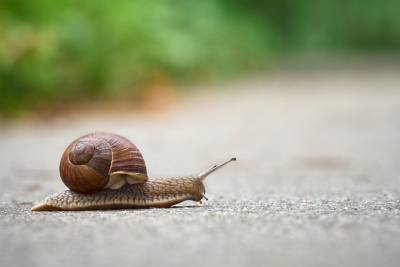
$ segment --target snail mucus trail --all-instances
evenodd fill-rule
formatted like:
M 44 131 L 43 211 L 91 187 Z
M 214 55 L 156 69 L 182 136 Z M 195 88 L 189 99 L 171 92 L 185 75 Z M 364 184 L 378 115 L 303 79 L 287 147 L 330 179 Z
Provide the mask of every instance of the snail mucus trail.
M 66 149 L 62 156 L 60 163 L 60 175 L 63 182 L 70 189 L 49 196 L 34 206 L 31 211 L 67 211 L 90 210 L 126 209 L 145 208 L 167 208 L 186 200 L 201 201 L 205 196 L 205 188 L 203 182 L 206 177 L 228 163 L 237 160 L 232 158 L 205 171 L 193 176 L 152 179 L 147 178 L 147 171 L 143 157 L 138 148 L 126 138 L 112 133 L 93 133 L 81 137 L 72 142 Z

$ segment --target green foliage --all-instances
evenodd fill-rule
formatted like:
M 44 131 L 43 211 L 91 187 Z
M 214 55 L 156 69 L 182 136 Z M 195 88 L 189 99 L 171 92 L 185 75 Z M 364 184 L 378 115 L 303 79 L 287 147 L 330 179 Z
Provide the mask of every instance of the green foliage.
M 395 1 L 353 0 L 343 1 L 302 1 L 288 0 L 262 1 L 226 0 L 183 1 L 163 0 L 110 1 L 46 0 L 3 0 L 0 4 L 0 114 L 10 114 L 44 105 L 56 105 L 77 99 L 90 99 L 96 97 L 115 95 L 123 96 L 139 89 L 142 82 L 155 76 L 165 76 L 175 80 L 209 79 L 238 73 L 265 66 L 272 56 L 307 51 L 333 52 L 338 50 L 349 51 L 397 50 L 400 45 L 400 4 Z

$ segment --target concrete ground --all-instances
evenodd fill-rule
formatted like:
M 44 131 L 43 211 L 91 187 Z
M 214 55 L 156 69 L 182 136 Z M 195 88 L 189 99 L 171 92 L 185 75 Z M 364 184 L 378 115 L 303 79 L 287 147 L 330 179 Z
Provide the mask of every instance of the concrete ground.
M 248 82 L 220 85 L 230 90 L 203 90 L 178 102 L 176 107 L 159 114 L 149 113 L 132 115 L 114 113 L 64 117 L 47 123 L 30 123 L 1 126 L 0 131 L 0 266 L 208 266 L 400 266 L 400 81 L 399 68 L 381 69 L 377 68 L 363 70 L 278 73 Z M 202 204 L 186 202 L 174 208 L 166 209 L 72 212 L 30 212 L 33 202 L 65 188 L 58 176 L 58 165 L 60 156 L 67 144 L 78 136 L 96 130 L 113 131 L 131 139 L 142 149 L 151 177 L 196 173 L 212 164 L 233 156 L 239 160 L 209 177 L 206 184 L 209 201 Z

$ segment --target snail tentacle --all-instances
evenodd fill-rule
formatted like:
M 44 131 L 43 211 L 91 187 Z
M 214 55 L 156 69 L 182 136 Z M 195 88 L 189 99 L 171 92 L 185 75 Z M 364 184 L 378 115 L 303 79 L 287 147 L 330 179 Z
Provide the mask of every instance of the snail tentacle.
M 201 180 L 203 180 L 209 175 L 222 167 L 231 162 L 238 160 L 234 157 L 220 164 L 214 165 L 210 168 L 205 171 L 200 173 L 197 178 Z

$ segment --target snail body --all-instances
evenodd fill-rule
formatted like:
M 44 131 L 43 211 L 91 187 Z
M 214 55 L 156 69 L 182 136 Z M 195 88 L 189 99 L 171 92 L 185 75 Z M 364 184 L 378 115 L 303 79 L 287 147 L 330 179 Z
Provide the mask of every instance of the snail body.
M 228 163 L 237 159 L 233 158 L 223 163 L 214 166 L 198 175 L 182 177 L 153 179 L 149 179 L 143 156 L 137 147 L 127 139 L 119 135 L 108 133 L 93 133 L 81 137 L 71 143 L 66 149 L 62 156 L 60 164 L 60 175 L 64 184 L 70 189 L 49 196 L 32 208 L 33 211 L 80 210 L 97 210 L 139 208 L 167 208 L 187 200 L 200 201 L 204 198 L 205 190 L 203 180 L 211 173 Z

